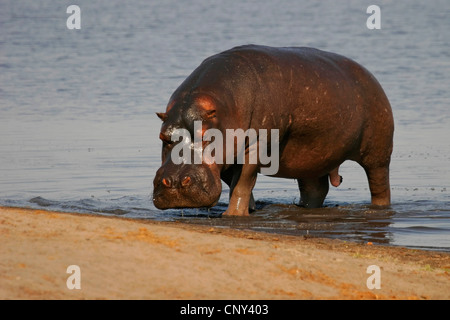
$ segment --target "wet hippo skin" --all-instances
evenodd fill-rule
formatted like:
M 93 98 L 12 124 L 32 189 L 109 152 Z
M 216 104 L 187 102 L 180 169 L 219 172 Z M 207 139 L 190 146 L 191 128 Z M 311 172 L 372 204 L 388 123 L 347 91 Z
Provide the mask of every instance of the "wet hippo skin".
M 371 203 L 375 206 L 390 206 L 389 166 L 393 145 L 394 124 L 390 104 L 381 86 L 371 73 L 354 61 L 340 55 L 311 48 L 277 48 L 253 45 L 247 45 L 234 48 L 212 56 L 203 61 L 172 95 L 164 113 L 157 113 L 163 121 L 159 138 L 163 141 L 162 154 L 162 165 L 157 172 L 154 181 L 153 200 L 156 207 L 161 209 L 176 208 L 209 207 L 216 205 L 221 193 L 221 179 L 230 187 L 230 199 L 226 215 L 248 215 L 255 207 L 252 192 L 262 163 L 231 163 L 173 164 L 171 151 L 178 142 L 170 138 L 177 127 L 187 129 L 194 137 L 194 121 L 202 121 L 202 133 L 211 128 L 218 129 L 225 134 L 226 129 L 277 129 L 279 136 L 279 168 L 274 177 L 297 179 L 300 191 L 300 206 L 311 208 L 321 207 L 328 192 L 330 183 L 336 187 L 343 181 L 337 170 L 345 160 L 353 160 L 360 164 L 366 172 L 371 194 Z

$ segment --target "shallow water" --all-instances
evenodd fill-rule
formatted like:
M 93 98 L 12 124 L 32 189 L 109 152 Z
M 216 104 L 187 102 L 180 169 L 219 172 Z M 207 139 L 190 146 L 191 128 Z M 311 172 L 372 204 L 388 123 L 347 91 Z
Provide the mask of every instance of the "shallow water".
M 304 236 L 323 236 L 356 241 L 450 251 L 450 90 L 450 5 L 447 0 L 422 1 L 378 1 L 381 8 L 381 30 L 370 30 L 366 28 L 367 6 L 359 1 L 318 1 L 305 4 L 298 1 L 229 1 L 226 5 L 201 1 L 94 1 L 78 1 L 81 11 L 81 30 L 67 30 L 66 25 L 68 1 L 11 1 L 0 2 L 0 205 L 104 214 L 146 219 L 173 220 Z M 370 198 L 364 171 L 354 163 L 345 162 L 341 170 L 345 182 L 338 188 L 331 188 L 323 209 L 309 210 L 298 208 L 299 194 L 296 181 L 259 176 L 254 192 L 259 210 L 249 218 L 220 217 L 227 205 L 228 189 L 224 189 L 219 205 L 209 210 L 157 210 L 151 202 L 152 180 L 160 162 L 159 120 L 153 113 L 163 110 L 171 93 L 205 57 L 246 42 L 277 46 L 310 46 L 340 53 L 354 59 L 372 71 L 384 88 L 392 104 L 396 127 L 391 169 L 392 207 L 388 210 L 374 210 L 369 207 Z

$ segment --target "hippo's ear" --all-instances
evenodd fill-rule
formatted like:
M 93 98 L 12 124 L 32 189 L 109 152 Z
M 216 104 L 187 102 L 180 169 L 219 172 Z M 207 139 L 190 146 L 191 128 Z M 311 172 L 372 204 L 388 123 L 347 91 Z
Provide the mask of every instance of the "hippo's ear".
M 163 122 L 167 120 L 167 115 L 168 114 L 164 113 L 157 112 L 156 114 Z

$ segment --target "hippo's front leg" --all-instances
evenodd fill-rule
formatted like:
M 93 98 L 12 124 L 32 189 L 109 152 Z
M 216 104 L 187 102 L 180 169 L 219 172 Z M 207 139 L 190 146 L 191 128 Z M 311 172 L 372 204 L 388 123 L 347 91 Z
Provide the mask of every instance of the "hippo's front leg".
M 227 184 L 230 189 L 229 196 L 229 200 L 230 200 L 234 189 L 239 179 L 242 168 L 242 165 L 236 165 L 233 167 L 229 168 L 225 171 L 221 173 L 221 179 Z M 256 209 L 256 204 L 252 192 L 250 196 L 249 209 L 249 213 L 254 212 Z
M 319 208 L 322 206 L 329 189 L 328 175 L 318 178 L 298 179 L 298 183 L 301 197 L 299 206 L 307 208 Z
M 237 180 L 233 188 L 230 189 L 231 194 L 228 208 L 224 213 L 224 215 L 228 215 L 249 216 L 249 207 L 252 196 L 252 190 L 256 182 L 257 175 L 258 169 L 257 165 L 253 164 L 245 164 L 240 167 L 241 170 L 238 169 L 234 171 L 233 176 L 233 180 L 236 181 Z

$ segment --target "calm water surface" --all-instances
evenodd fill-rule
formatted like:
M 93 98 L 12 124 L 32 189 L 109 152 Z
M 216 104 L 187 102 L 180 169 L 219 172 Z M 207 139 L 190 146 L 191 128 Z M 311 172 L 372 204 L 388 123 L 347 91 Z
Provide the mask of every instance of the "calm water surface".
M 368 30 L 366 9 L 371 3 L 363 1 L 228 1 L 226 5 L 219 2 L 195 1 L 76 1 L 81 9 L 81 30 L 68 30 L 66 9 L 73 1 L 4 1 L 0 1 L 0 205 L 104 214 L 147 219 L 170 220 L 298 235 L 317 235 L 355 241 L 450 251 L 450 18 L 450 3 L 446 0 L 416 1 L 378 1 L 381 11 L 381 30 Z M 247 43 L 281 46 L 310 46 L 339 53 L 354 59 L 372 71 L 384 88 L 392 104 L 396 126 L 391 172 L 392 206 L 389 210 L 374 210 L 369 207 L 370 197 L 364 171 L 352 162 L 345 162 L 340 171 L 345 180 L 340 187 L 331 189 L 323 209 L 309 210 L 298 208 L 299 194 L 295 180 L 259 177 L 254 192 L 259 210 L 249 218 L 220 217 L 227 205 L 228 189 L 224 189 L 219 205 L 209 210 L 157 210 L 151 202 L 152 180 L 160 162 L 159 119 L 153 114 L 164 109 L 170 95 L 203 59 L 215 53 Z

